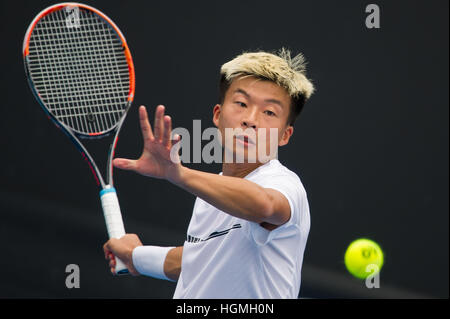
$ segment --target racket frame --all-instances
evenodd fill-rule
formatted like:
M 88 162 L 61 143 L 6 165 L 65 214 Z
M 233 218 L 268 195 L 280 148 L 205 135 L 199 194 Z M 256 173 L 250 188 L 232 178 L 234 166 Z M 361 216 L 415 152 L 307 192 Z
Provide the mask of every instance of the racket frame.
M 135 88 L 135 73 L 134 66 L 130 50 L 122 33 L 112 20 L 100 11 L 90 6 L 83 4 L 71 2 L 66 2 L 53 5 L 44 9 L 33 19 L 26 32 L 22 50 L 25 70 L 28 82 L 33 94 L 48 117 L 59 129 L 65 133 L 80 152 L 82 156 L 87 162 L 96 181 L 97 185 L 101 188 L 100 193 L 101 202 L 109 237 L 119 238 L 125 234 L 122 218 L 113 181 L 113 168 L 112 161 L 117 143 L 119 133 L 134 98 Z M 106 21 L 113 29 L 121 40 L 126 60 L 128 65 L 130 85 L 127 104 L 121 117 L 115 124 L 108 129 L 100 132 L 86 134 L 75 130 L 56 118 L 50 111 L 42 100 L 33 83 L 28 67 L 29 44 L 32 33 L 37 23 L 45 16 L 57 10 L 69 7 L 77 7 L 92 11 Z M 103 178 L 97 165 L 85 146 L 81 143 L 80 139 L 95 139 L 108 136 L 114 134 L 114 136 L 108 152 L 106 172 L 106 180 Z M 116 274 L 127 274 L 128 270 L 122 261 L 116 257 Z

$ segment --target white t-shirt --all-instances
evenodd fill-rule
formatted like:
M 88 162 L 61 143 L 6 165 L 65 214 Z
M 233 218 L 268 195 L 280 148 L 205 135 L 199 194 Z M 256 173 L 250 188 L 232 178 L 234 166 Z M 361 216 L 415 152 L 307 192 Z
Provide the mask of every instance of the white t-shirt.
M 244 178 L 263 187 L 277 190 L 287 198 L 291 209 L 291 216 L 288 222 L 271 231 L 267 230 L 256 223 L 232 216 L 218 209 L 197 197 L 183 250 L 181 273 L 173 297 L 190 299 L 203 298 L 249 298 L 253 299 L 268 298 L 297 298 L 300 290 L 301 272 L 304 251 L 310 227 L 309 207 L 305 190 L 298 176 L 274 159 L 251 172 Z

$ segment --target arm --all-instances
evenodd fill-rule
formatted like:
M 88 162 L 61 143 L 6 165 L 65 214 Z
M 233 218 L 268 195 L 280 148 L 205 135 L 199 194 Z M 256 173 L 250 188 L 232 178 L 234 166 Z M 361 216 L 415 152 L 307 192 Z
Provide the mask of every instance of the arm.
M 290 217 L 290 207 L 288 201 L 281 193 L 273 189 L 261 187 L 257 184 L 242 178 L 224 176 L 198 171 L 183 167 L 179 178 L 174 181 L 174 184 L 201 198 L 212 205 L 225 212 L 236 217 L 252 221 L 258 223 L 268 223 L 274 225 L 280 225 L 288 221 Z
M 164 262 L 164 271 L 167 277 L 172 280 L 177 281 L 181 272 L 182 258 L 183 246 L 179 246 L 174 248 L 169 251 Z

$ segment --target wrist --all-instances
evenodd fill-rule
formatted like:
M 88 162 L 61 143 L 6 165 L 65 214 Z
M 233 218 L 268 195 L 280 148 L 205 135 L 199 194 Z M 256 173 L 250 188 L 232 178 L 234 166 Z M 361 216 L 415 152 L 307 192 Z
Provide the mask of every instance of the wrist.
M 185 167 L 180 164 L 177 170 L 167 178 L 167 180 L 175 185 L 180 186 L 182 186 L 186 177 L 187 173 L 188 175 L 189 168 Z
M 132 256 L 133 265 L 138 273 L 144 275 L 149 276 L 155 278 L 173 281 L 169 278 L 168 278 L 164 270 L 164 263 L 167 255 L 169 251 L 175 247 L 146 246 L 145 246 L 139 246 L 133 249 Z
M 129 270 L 132 275 L 137 276 L 141 274 L 136 268 L 134 263 L 133 254 L 134 250 L 139 247 L 141 247 L 144 245 L 138 245 L 133 248 L 129 249 L 126 254 L 127 259 L 129 262 L 127 265 L 128 270 Z

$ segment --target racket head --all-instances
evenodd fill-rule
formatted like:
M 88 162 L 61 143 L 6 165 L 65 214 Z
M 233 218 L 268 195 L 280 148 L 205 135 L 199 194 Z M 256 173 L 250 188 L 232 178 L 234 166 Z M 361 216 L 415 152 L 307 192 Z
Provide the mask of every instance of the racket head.
M 111 19 L 95 8 L 79 3 L 61 3 L 46 8 L 35 17 L 28 28 L 24 38 L 23 53 L 25 68 L 30 86 L 35 96 L 46 113 L 59 127 L 72 132 L 79 137 L 86 138 L 101 137 L 110 133 L 120 126 L 134 98 L 135 88 L 135 73 L 131 53 L 124 36 Z

